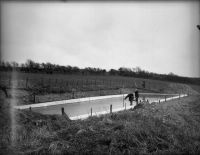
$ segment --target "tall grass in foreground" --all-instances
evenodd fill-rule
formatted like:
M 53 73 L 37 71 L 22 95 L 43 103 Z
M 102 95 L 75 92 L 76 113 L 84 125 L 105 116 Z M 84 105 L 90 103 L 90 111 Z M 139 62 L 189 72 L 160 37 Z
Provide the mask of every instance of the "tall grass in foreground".
M 182 126 L 177 126 L 164 122 L 160 119 L 150 116 L 146 116 L 141 113 L 137 113 L 137 108 L 135 110 L 110 114 L 99 117 L 91 117 L 83 121 L 78 120 L 76 121 L 71 121 L 59 116 L 45 116 L 31 112 L 19 112 L 17 116 L 19 125 L 17 127 L 17 135 L 15 149 L 22 153 L 29 154 L 173 154 L 196 154 L 200 153 L 200 133 L 197 128 L 193 128 L 193 124 Z M 38 121 L 41 124 L 36 125 Z

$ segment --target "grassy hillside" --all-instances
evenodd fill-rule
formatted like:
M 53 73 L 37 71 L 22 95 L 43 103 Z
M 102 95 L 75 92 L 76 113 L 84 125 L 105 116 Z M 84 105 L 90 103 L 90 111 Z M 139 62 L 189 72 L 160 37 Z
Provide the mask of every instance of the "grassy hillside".
M 96 96 L 127 93 L 132 92 L 137 88 L 138 88 L 140 92 L 146 92 L 169 93 L 194 93 L 193 89 L 191 89 L 191 85 L 170 82 L 166 82 L 162 81 L 128 77 L 114 76 L 88 76 L 74 75 L 52 74 L 53 75 L 47 74 L 26 73 L 12 72 L 1 72 L 1 85 L 6 87 L 9 95 L 12 100 L 13 97 L 18 104 L 28 104 L 59 100 L 92 96 Z M 142 85 L 145 81 L 145 87 Z
M 99 117 L 91 117 L 85 120 L 70 121 L 67 117 L 56 115 L 43 115 L 28 111 L 10 111 L 11 107 L 17 102 L 20 104 L 23 100 L 26 104 L 30 103 L 22 98 L 24 94 L 32 92 L 32 88 L 17 88 L 18 85 L 14 85 L 16 79 L 19 80 L 25 78 L 24 75 L 13 75 L 11 87 L 12 89 L 8 89 L 10 97 L 6 98 L 2 91 L 0 94 L 0 142 L 0 154 L 200 154 L 200 132 L 199 128 L 200 124 L 200 98 L 199 94 L 200 90 L 199 86 L 149 80 L 150 87 L 143 89 L 138 86 L 140 91 L 155 92 L 164 92 L 169 93 L 180 92 L 185 93 L 190 92 L 191 96 L 159 104 L 150 104 L 144 103 L 134 109 L 106 115 Z M 51 93 L 42 94 L 37 96 L 47 100 L 50 95 L 53 99 L 66 98 L 65 94 Z M 34 74 L 30 77 L 35 78 L 34 81 L 40 81 L 40 74 Z M 107 94 L 120 93 L 111 89 L 104 89 Z M 89 95 L 98 95 L 97 91 L 82 91 Z M 126 87 L 123 91 L 128 92 L 136 87 Z M 133 79 L 138 83 L 143 81 L 143 79 Z M 6 80 L 5 76 L 0 80 Z M 112 76 L 104 80 L 112 79 Z M 75 80 L 75 76 L 70 77 Z M 34 86 L 39 88 L 39 84 Z M 6 85 L 6 81 L 2 84 Z M 60 76 L 64 79 L 63 75 Z M 58 76 L 53 79 L 58 78 Z
M 62 116 L 53 116 L 43 115 L 31 112 L 18 111 L 15 115 L 17 125 L 13 127 L 16 132 L 16 137 L 12 140 L 7 137 L 3 136 L 4 142 L 12 142 L 12 144 L 2 150 L 0 150 L 8 153 L 31 154 L 199 154 L 200 152 L 200 116 L 199 118 L 200 110 L 200 96 L 191 96 L 163 103 L 161 104 L 150 104 L 144 103 L 132 110 L 120 112 L 110 115 L 110 114 L 99 117 L 91 117 L 83 121 L 78 120 L 76 121 L 70 121 L 66 118 Z M 6 131 L 11 131 L 9 130 L 3 130 Z

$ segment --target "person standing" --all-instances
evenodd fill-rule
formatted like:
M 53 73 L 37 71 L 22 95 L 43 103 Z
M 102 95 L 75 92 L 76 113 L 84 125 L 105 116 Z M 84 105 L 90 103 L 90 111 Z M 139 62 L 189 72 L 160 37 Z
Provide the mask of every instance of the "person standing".
M 129 98 L 130 104 L 131 107 L 134 99 L 134 97 L 133 93 L 131 93 L 129 94 L 125 97 L 125 101 L 128 97 Z
M 137 89 L 136 89 L 135 93 L 136 105 L 138 105 L 139 93 Z

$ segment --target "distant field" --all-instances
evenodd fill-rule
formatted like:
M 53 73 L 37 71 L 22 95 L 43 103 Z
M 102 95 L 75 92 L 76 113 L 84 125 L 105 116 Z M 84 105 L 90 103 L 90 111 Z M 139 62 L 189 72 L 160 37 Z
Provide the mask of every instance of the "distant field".
M 74 75 L 52 74 L 47 74 L 25 73 L 21 73 L 17 72 L 13 73 L 9 72 L 1 72 L 1 82 L 5 85 L 10 88 L 12 86 L 15 88 L 22 88 L 26 89 L 27 88 L 31 88 L 35 86 L 41 86 L 39 87 L 45 86 L 50 88 L 50 90 L 60 92 L 57 90 L 68 91 L 72 91 L 72 89 L 76 89 L 77 91 L 82 90 L 82 91 L 87 90 L 92 90 L 107 89 L 112 88 L 110 89 L 121 88 L 137 88 L 143 88 L 142 84 L 144 80 L 145 82 L 145 88 L 148 89 L 157 90 L 161 91 L 161 90 L 163 86 L 163 89 L 170 83 L 156 80 L 152 80 L 137 78 L 130 77 L 114 76 L 88 76 Z
M 103 76 L 75 75 L 53 74 L 30 73 L 12 72 L 1 72 L 1 85 L 3 85 L 10 90 L 10 88 L 14 88 L 17 95 L 16 95 L 20 100 L 21 104 L 26 104 L 29 102 L 33 103 L 36 102 L 42 102 L 49 101 L 66 99 L 82 97 L 106 95 L 127 93 L 135 90 L 133 89 L 138 88 L 140 92 L 146 92 L 169 93 L 188 93 L 191 91 L 189 86 L 185 84 L 174 83 L 156 80 L 152 80 L 139 78 L 130 77 L 114 76 Z M 145 86 L 143 85 L 145 82 Z
M 151 81 L 143 79 L 127 77 L 117 76 L 94 76 L 88 75 L 90 76 L 84 75 L 85 76 L 79 75 L 74 75 L 52 74 L 47 74 L 25 73 L 19 73 L 3 72 L 2 75 L 1 80 L 6 86 L 11 87 L 12 84 L 16 88 L 31 88 L 35 86 L 47 86 L 53 91 L 58 91 L 59 88 L 63 91 L 72 91 L 72 89 L 83 90 L 107 89 L 110 88 L 122 88 L 124 85 L 124 88 L 131 87 L 142 87 L 142 80 L 146 81 L 146 87 L 150 87 L 150 84 L 152 84 L 152 79 Z

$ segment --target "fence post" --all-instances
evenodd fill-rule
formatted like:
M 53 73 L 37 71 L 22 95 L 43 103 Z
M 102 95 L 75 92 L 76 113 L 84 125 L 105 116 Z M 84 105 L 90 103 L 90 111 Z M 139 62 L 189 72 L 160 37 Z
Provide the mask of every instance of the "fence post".
M 62 107 L 61 110 L 62 115 L 64 115 L 65 114 L 64 109 L 64 107 Z
M 34 100 L 34 104 L 35 102 L 36 96 L 34 92 L 33 94 Z
M 145 81 L 142 81 L 142 87 L 145 88 Z
M 75 96 L 75 89 L 73 87 L 72 92 L 72 97 L 74 100 Z
M 92 107 L 91 109 L 91 117 L 92 115 Z
M 180 98 L 180 92 L 179 94 L 179 100 Z
M 165 103 L 166 101 L 166 95 L 165 97 Z
M 123 95 L 123 108 L 124 106 L 124 93 Z
M 110 106 L 110 114 L 112 114 L 112 103 Z
M 31 105 L 29 108 L 29 111 L 31 111 Z
M 160 99 L 159 102 L 160 104 Z

